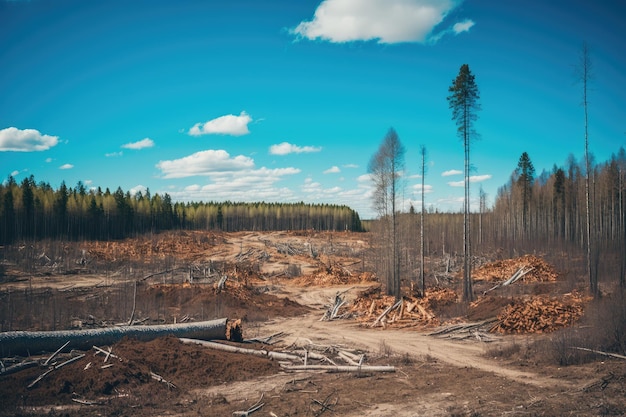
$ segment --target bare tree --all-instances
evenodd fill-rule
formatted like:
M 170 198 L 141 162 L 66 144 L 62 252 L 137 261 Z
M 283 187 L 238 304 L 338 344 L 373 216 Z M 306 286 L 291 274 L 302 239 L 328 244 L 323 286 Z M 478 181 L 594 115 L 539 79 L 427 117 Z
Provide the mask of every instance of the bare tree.
M 477 135 L 473 127 L 477 117 L 477 112 L 480 108 L 479 101 L 479 91 L 475 82 L 475 78 L 467 64 L 463 64 L 460 68 L 458 76 L 453 81 L 448 90 L 450 94 L 447 98 L 452 114 L 452 119 L 456 121 L 458 135 L 462 139 L 464 147 L 464 212 L 463 233 L 464 281 L 463 299 L 470 302 L 473 298 L 473 292 L 471 274 L 470 197 L 470 147 L 471 139 Z
M 593 77 L 592 70 L 592 63 L 588 46 L 586 42 L 583 42 L 580 52 L 579 59 L 575 69 L 576 81 L 582 85 L 582 104 L 584 111 L 584 142 L 585 164 L 585 203 L 586 215 L 587 271 L 589 279 L 589 284 L 590 292 L 594 297 L 598 295 L 598 288 L 597 271 L 594 265 L 597 265 L 597 255 L 595 245 L 595 239 L 592 233 L 592 225 L 593 217 L 592 213 L 590 185 L 591 167 L 589 151 L 588 122 L 588 85 Z
M 420 225 L 420 283 L 421 287 L 422 295 L 425 295 L 425 277 L 424 273 L 425 259 L 425 248 L 424 235 L 425 223 L 425 206 L 424 202 L 425 186 L 426 160 L 427 151 L 425 146 L 421 144 L 420 148 L 421 162 L 421 202 Z
M 396 205 L 398 196 L 401 195 L 400 189 L 400 178 L 404 165 L 405 148 L 401 143 L 395 130 L 390 128 L 378 149 L 369 162 L 368 171 L 371 175 L 374 186 L 373 204 L 383 225 L 382 229 L 384 246 L 385 256 L 384 265 L 385 263 L 384 273 L 387 286 L 387 293 L 400 299 L 400 273 L 398 228 L 397 211 Z

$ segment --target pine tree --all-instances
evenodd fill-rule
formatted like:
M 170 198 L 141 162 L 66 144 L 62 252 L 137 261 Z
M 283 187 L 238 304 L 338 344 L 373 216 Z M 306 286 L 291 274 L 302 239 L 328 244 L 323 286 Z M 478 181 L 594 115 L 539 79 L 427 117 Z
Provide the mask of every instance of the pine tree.
M 452 119 L 456 122 L 458 135 L 463 142 L 464 150 L 464 218 L 463 231 L 464 282 L 463 299 L 470 302 L 473 298 L 473 292 L 471 274 L 470 199 L 470 147 L 471 139 L 475 137 L 474 123 L 477 119 L 477 113 L 480 109 L 478 88 L 475 82 L 475 78 L 467 64 L 463 64 L 460 68 L 458 76 L 453 81 L 448 90 L 450 94 L 447 98 L 452 114 Z

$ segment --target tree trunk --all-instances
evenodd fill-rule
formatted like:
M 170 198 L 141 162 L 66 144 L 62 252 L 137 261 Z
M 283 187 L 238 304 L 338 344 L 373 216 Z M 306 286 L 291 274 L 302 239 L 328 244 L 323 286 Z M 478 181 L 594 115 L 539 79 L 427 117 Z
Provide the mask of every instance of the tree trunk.
M 0 354 L 4 357 L 12 355 L 24 355 L 33 354 L 43 351 L 54 351 L 68 341 L 67 350 L 75 349 L 84 350 L 90 349 L 94 345 L 110 345 L 119 341 L 124 337 L 128 337 L 143 341 L 149 341 L 163 336 L 172 335 L 179 337 L 208 340 L 212 339 L 242 341 L 241 325 L 239 320 L 231 322 L 227 319 L 217 319 L 217 320 L 180 324 L 144 326 L 123 326 L 95 329 L 33 332 L 29 331 L 17 331 L 0 333 Z

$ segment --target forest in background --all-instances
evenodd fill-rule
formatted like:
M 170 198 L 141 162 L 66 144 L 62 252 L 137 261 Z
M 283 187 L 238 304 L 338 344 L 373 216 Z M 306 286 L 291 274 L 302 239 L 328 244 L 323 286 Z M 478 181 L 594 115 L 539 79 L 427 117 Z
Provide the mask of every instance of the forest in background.
M 581 269 L 586 248 L 585 163 L 570 155 L 564 166 L 555 166 L 536 175 L 530 156 L 524 152 L 517 164 L 512 160 L 510 178 L 498 191 L 492 206 L 487 206 L 487 195 L 480 190 L 478 210 L 472 211 L 470 236 L 473 248 L 472 263 L 474 267 L 485 257 L 492 259 L 503 259 L 528 254 L 548 254 L 553 261 L 563 258 L 557 265 L 565 270 L 573 268 L 575 261 Z M 591 164 L 590 177 L 592 239 L 597 243 L 594 247 L 596 264 L 592 265 L 601 282 L 615 282 L 626 288 L 626 150 L 622 147 L 605 162 Z M 424 247 L 426 255 L 439 262 L 460 257 L 463 250 L 463 212 L 447 213 L 431 209 L 424 214 Z M 396 258 L 401 279 L 418 282 L 421 270 L 420 209 L 411 207 L 410 212 L 397 215 L 398 245 Z M 363 221 L 364 227 L 373 231 L 372 244 L 380 275 L 385 276 L 391 256 L 387 253 L 390 239 L 389 220 L 381 216 L 381 221 Z M 424 268 L 432 284 L 437 282 L 432 273 L 437 266 L 426 261 Z
M 41 239 L 76 240 L 89 239 L 100 240 L 117 239 L 168 230 L 219 230 L 230 231 L 253 230 L 339 230 L 360 231 L 376 228 L 375 221 L 361 221 L 358 213 L 347 206 L 297 203 L 173 202 L 168 194 L 131 193 L 118 188 L 113 194 L 107 189 L 87 189 L 80 181 L 74 189 L 63 184 L 56 190 L 44 182 L 36 183 L 32 175 L 18 183 L 11 177 L 0 186 L 0 240 L 2 244 Z M 492 207 L 487 207 L 485 194 L 481 192 L 479 210 L 472 213 L 472 238 L 477 254 L 502 250 L 509 255 L 520 252 L 567 250 L 571 248 L 585 248 L 585 164 L 570 156 L 563 167 L 555 165 L 551 171 L 544 171 L 535 177 L 530 156 L 521 158 L 516 167 L 512 162 L 512 177 L 499 189 Z M 591 181 L 593 232 L 598 243 L 596 250 L 619 257 L 620 280 L 624 279 L 626 220 L 626 150 L 620 148 L 608 161 L 592 164 Z M 462 213 L 447 213 L 430 210 L 424 217 L 426 254 L 458 253 L 462 250 L 463 222 Z M 414 276 L 420 246 L 419 236 L 420 218 L 412 207 L 409 213 L 399 213 L 403 276 Z
M 196 202 L 184 203 L 172 201 L 168 194 L 161 195 L 148 192 L 132 194 L 119 188 L 112 194 L 109 189 L 88 189 L 80 182 L 73 188 L 68 188 L 63 182 L 56 191 L 46 182 L 37 183 L 31 175 L 18 185 L 11 176 L 0 188 L 0 244 L 43 239 L 70 240 L 102 240 L 119 239 L 170 230 L 216 230 L 229 231 L 252 230 L 260 231 L 281 230 L 337 230 L 362 231 L 359 213 L 346 206 L 324 204 L 280 203 Z

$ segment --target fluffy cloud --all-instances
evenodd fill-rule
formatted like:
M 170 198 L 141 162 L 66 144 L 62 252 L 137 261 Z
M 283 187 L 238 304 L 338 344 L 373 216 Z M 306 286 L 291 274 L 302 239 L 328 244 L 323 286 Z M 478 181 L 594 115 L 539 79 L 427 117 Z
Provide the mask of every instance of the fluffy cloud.
M 453 30 L 455 34 L 458 34 L 464 32 L 468 32 L 472 26 L 476 25 L 474 21 L 468 19 L 462 22 L 459 22 L 453 25 Z
M 140 184 L 136 186 L 131 188 L 129 191 L 130 194 L 134 196 L 140 192 L 143 194 L 147 191 L 147 187 L 144 186 Z
M 492 178 L 492 175 L 488 174 L 484 174 L 486 175 L 482 175 L 470 176 L 469 179 L 470 183 L 475 183 L 484 181 Z M 456 181 L 448 182 L 447 184 L 452 187 L 460 187 L 464 186 L 464 180 L 460 180 L 462 181 Z
M 423 193 L 426 194 L 433 192 L 433 186 L 431 185 L 425 184 L 423 189 Z M 416 192 L 420 194 L 422 193 L 422 185 L 420 184 L 416 184 L 418 185 L 414 185 L 413 188 L 415 191 Z
M 138 150 L 146 148 L 150 148 L 154 146 L 154 141 L 149 138 L 145 138 L 141 140 L 136 142 L 128 143 L 121 146 L 122 148 L 129 149 Z
M 462 171 L 453 169 L 451 170 L 445 171 L 440 175 L 444 177 L 456 175 L 461 175 L 462 173 Z
M 320 39 L 337 42 L 378 40 L 379 43 L 424 42 L 438 39 L 444 34 L 431 36 L 433 29 L 444 20 L 447 15 L 460 4 L 461 0 L 325 0 L 317 7 L 312 21 L 304 21 L 290 31 L 297 36 L 313 40 Z M 469 30 L 468 21 L 456 24 L 454 29 L 449 29 L 443 32 L 453 31 L 459 33 L 465 30 Z
M 204 123 L 197 123 L 187 132 L 192 136 L 197 136 L 209 134 L 217 134 L 239 136 L 249 134 L 248 125 L 253 119 L 244 111 L 242 111 L 239 116 L 228 114 L 208 121 Z
M 301 170 L 294 168 L 283 168 L 271 169 L 263 167 L 258 169 L 245 169 L 240 171 L 222 172 L 213 173 L 209 175 L 211 182 L 205 185 L 195 184 L 189 185 L 178 191 L 168 191 L 172 198 L 182 201 L 218 201 L 222 200 L 241 201 L 282 201 L 297 200 L 291 189 L 284 187 L 277 187 L 276 184 L 286 176 L 297 174 Z
M 173 160 L 160 161 L 155 165 L 163 174 L 163 178 L 182 178 L 194 176 L 202 176 L 213 175 L 220 173 L 254 168 L 254 162 L 251 158 L 241 155 L 232 158 L 225 150 L 204 150 L 179 159 Z
M 22 130 L 14 127 L 11 127 L 0 130 L 0 151 L 12 151 L 23 152 L 42 151 L 50 149 L 58 144 L 58 137 L 56 136 L 45 135 L 34 129 L 26 129 Z
M 285 155 L 293 153 L 306 153 L 317 152 L 321 151 L 322 147 L 305 146 L 301 147 L 301 146 L 294 145 L 287 142 L 283 142 L 276 145 L 272 145 L 269 150 L 270 154 L 277 155 Z
M 64 170 L 66 170 L 74 168 L 74 165 L 67 163 L 59 167 L 59 169 Z
M 337 166 L 332 166 L 332 167 L 322 172 L 325 174 L 338 173 L 342 172 L 341 171 L 340 168 Z

